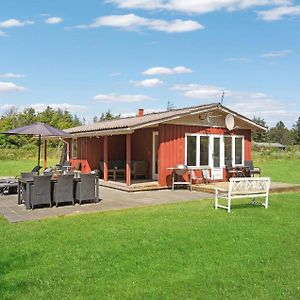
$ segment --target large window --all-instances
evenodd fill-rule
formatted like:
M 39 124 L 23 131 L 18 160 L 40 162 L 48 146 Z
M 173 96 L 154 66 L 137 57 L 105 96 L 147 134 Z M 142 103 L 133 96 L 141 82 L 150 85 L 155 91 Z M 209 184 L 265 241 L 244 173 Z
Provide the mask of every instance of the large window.
M 73 139 L 72 142 L 72 159 L 76 159 L 77 157 L 77 139 Z
M 232 165 L 232 137 L 224 137 L 224 144 L 225 160 L 225 164 L 227 167 L 231 167 Z
M 242 165 L 244 158 L 244 137 L 240 136 L 231 136 L 209 135 L 195 134 L 186 135 L 186 155 L 185 160 L 187 165 L 193 167 L 201 167 L 222 168 L 225 166 L 229 167 L 237 165 Z
M 207 136 L 200 136 L 200 155 L 199 159 L 200 163 L 200 166 L 208 166 L 209 164 L 209 137 Z
M 243 138 L 240 137 L 236 137 L 235 140 L 235 163 L 236 165 L 243 164 Z
M 190 166 L 196 166 L 196 136 L 187 136 L 187 154 L 186 152 L 187 158 L 187 165 Z

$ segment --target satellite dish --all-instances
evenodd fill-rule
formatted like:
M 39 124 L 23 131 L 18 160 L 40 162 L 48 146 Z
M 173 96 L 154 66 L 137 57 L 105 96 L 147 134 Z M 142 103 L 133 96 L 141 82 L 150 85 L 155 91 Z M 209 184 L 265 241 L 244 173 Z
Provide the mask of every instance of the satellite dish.
M 232 114 L 227 114 L 225 118 L 225 125 L 228 130 L 232 130 L 234 127 L 234 118 Z

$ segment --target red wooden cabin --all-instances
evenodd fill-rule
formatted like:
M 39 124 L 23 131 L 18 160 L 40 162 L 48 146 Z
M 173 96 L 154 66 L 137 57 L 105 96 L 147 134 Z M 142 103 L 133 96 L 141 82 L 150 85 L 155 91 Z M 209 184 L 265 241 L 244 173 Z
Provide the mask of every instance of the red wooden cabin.
M 82 166 L 82 172 L 89 172 L 102 166 L 102 176 L 106 182 L 109 178 L 109 169 L 112 161 L 124 162 L 124 173 L 119 175 L 123 175 L 127 185 L 131 184 L 132 161 L 147 162 L 147 171 L 145 175 L 146 179 L 157 180 L 160 186 L 170 185 L 171 177 L 171 172 L 168 168 L 180 164 L 185 164 L 199 172 L 203 169 L 209 169 L 215 180 L 227 180 L 226 167 L 228 162 L 234 166 L 242 166 L 245 160 L 251 160 L 251 131 L 263 131 L 267 129 L 247 118 L 219 104 L 209 104 L 155 113 L 145 114 L 141 108 L 137 116 L 107 121 L 71 128 L 67 130 L 73 137 L 72 141 L 68 141 L 69 156 L 73 166 L 80 162 Z M 227 119 L 234 120 L 228 127 Z

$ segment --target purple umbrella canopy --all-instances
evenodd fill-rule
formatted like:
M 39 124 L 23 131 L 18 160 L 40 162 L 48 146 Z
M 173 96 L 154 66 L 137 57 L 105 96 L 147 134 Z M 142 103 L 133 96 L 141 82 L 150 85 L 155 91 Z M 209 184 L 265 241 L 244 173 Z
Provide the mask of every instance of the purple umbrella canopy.
M 44 137 L 68 137 L 72 136 L 70 134 L 66 132 L 51 126 L 45 123 L 39 122 L 37 122 L 23 127 L 19 127 L 5 132 L 1 132 L 2 134 L 13 135 L 30 135 L 35 136 L 39 138 L 38 143 L 38 166 L 40 169 L 40 160 L 41 142 L 41 138 Z M 45 152 L 45 160 L 46 162 L 46 150 Z M 46 164 L 44 161 L 45 165 L 46 167 Z

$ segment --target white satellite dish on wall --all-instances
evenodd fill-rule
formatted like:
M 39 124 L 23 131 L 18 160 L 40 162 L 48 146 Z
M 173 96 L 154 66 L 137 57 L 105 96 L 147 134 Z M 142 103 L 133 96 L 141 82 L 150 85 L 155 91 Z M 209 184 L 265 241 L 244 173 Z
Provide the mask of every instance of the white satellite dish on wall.
M 234 127 L 234 118 L 232 114 L 227 114 L 225 118 L 225 125 L 228 130 L 232 130 Z

